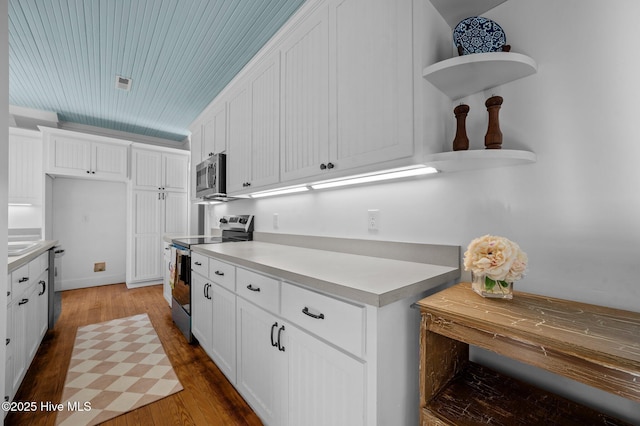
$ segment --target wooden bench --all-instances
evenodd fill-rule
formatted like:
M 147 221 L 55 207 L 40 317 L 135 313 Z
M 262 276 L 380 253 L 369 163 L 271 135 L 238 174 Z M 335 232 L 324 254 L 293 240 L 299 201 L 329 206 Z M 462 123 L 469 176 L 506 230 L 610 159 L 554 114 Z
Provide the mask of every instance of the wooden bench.
M 460 283 L 417 302 L 421 315 L 420 346 L 420 409 L 421 425 L 463 425 L 480 424 L 503 425 L 519 424 L 546 425 L 583 425 L 592 424 L 623 425 L 627 423 L 469 361 L 469 345 L 474 345 L 629 399 L 640 402 L 640 313 L 631 312 L 519 292 L 515 292 L 513 300 L 483 298 L 472 291 L 470 283 Z

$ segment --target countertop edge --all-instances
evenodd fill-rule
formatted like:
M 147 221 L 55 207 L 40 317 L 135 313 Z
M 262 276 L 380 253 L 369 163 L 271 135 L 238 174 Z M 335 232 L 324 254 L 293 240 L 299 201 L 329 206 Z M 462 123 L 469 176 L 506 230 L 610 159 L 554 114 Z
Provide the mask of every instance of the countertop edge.
M 436 265 L 447 270 L 443 273 L 431 276 L 421 281 L 381 294 L 377 294 L 300 274 L 283 269 L 274 267 L 255 261 L 212 251 L 196 245 L 192 247 L 191 251 L 210 257 L 225 261 L 263 273 L 275 276 L 285 281 L 306 286 L 312 289 L 336 296 L 376 307 L 381 307 L 402 299 L 409 298 L 454 280 L 460 276 L 460 269 L 441 265 Z
M 32 250 L 22 255 L 18 256 L 12 256 L 8 257 L 8 274 L 21 267 L 27 264 L 36 258 L 43 253 L 50 249 L 54 247 L 58 244 L 58 240 L 46 240 L 39 242 L 38 246 Z

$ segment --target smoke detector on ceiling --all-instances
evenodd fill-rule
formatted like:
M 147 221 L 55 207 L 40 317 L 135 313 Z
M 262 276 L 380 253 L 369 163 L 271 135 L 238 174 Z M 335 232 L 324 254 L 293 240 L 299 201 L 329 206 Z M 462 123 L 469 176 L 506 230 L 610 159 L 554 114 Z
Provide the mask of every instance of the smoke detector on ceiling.
M 132 79 L 130 78 L 124 77 L 117 75 L 116 76 L 116 81 L 115 86 L 117 89 L 121 89 L 127 91 L 129 91 L 131 87 Z

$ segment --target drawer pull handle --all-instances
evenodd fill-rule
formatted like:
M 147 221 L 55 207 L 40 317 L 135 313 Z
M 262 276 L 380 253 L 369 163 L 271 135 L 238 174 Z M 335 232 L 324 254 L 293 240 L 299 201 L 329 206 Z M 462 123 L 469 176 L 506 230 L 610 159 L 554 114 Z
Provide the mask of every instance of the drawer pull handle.
M 29 302 L 29 299 L 27 298 L 25 298 L 21 300 L 18 304 L 20 306 L 25 304 Z
M 21 283 L 29 281 L 29 277 L 23 277 L 19 279 L 18 282 Z
M 325 318 L 324 314 L 320 313 L 319 315 L 314 314 L 310 312 L 308 307 L 304 307 L 302 310 L 302 313 L 306 315 L 315 319 L 323 319 Z
M 6 338 L 6 345 L 9 345 L 11 340 L 10 338 Z
M 248 284 L 246 288 L 251 291 L 256 292 L 260 292 L 260 288 L 258 287 L 253 287 L 253 285 L 252 284 Z
M 277 344 L 278 350 L 283 352 L 285 351 L 285 347 L 280 345 L 281 339 L 281 332 L 285 330 L 285 326 L 283 324 L 278 331 L 278 337 Z
M 278 345 L 274 340 L 274 329 L 278 327 L 278 323 L 276 322 L 272 325 L 271 330 L 270 337 L 271 341 L 271 345 L 274 347 L 277 347 Z
M 197 262 L 196 260 L 195 265 L 198 266 L 202 266 L 202 263 L 201 262 Z
M 224 272 L 222 272 L 218 270 L 217 269 L 214 273 L 216 274 L 214 275 L 223 276 L 225 275 Z
M 42 291 L 37 294 L 40 296 L 44 294 L 45 294 L 46 290 L 46 282 L 42 280 L 38 282 L 40 283 L 38 284 L 42 285 Z

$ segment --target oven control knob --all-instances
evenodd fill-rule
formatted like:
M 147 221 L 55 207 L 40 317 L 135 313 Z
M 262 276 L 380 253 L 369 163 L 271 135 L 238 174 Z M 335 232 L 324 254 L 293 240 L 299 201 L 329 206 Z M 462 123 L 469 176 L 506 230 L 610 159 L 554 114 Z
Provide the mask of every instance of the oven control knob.
M 220 221 L 220 223 L 228 223 L 228 220 L 225 218 L 221 218 Z
M 247 219 L 245 218 L 239 218 L 239 223 L 241 224 L 245 224 L 247 223 Z

